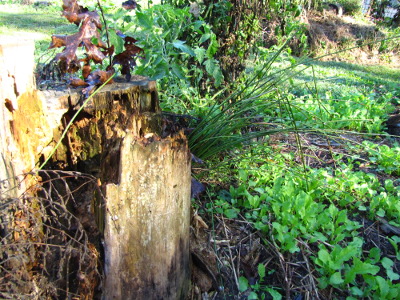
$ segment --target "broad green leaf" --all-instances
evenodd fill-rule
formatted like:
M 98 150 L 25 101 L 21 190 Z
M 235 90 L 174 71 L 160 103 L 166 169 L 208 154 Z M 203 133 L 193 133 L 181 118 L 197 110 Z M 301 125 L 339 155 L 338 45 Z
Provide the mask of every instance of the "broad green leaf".
M 180 79 L 185 80 L 186 80 L 186 77 L 184 72 L 181 66 L 177 65 L 178 64 L 174 64 L 171 66 L 172 72 L 173 74 Z
M 375 263 L 379 261 L 380 259 L 380 249 L 376 247 L 375 247 L 369 250 L 371 251 L 369 253 L 370 263 Z
M 330 278 L 329 283 L 333 285 L 338 285 L 343 283 L 344 281 L 342 277 L 340 272 L 337 272 L 333 274 Z
M 110 30 L 109 32 L 109 36 L 110 44 L 113 45 L 115 50 L 115 54 L 118 54 L 124 51 L 124 40 L 119 35 L 118 36 L 114 30 Z
M 244 182 L 246 182 L 248 178 L 248 174 L 247 174 L 246 170 L 239 170 L 238 174 L 241 181 L 242 180 Z
M 384 257 L 381 262 L 383 267 L 386 269 L 391 269 L 393 267 L 394 263 L 392 260 L 386 257 Z
M 354 260 L 354 265 L 353 267 L 355 270 L 357 274 L 369 274 L 374 275 L 378 273 L 380 269 L 379 267 L 371 264 L 370 263 L 362 262 L 359 258 L 355 257 L 354 256 L 353 262 Z
M 204 63 L 206 70 L 208 74 L 212 75 L 216 66 L 214 59 L 207 59 Z
M 258 273 L 260 278 L 260 282 L 265 276 L 265 272 L 266 270 L 264 264 L 258 264 Z
M 376 211 L 377 216 L 381 217 L 385 217 L 385 211 L 384 210 L 380 208 L 377 212 Z
M 392 281 L 396 281 L 400 279 L 400 275 L 397 273 L 393 272 L 393 270 L 391 269 L 387 269 L 387 274 L 388 278 Z
M 206 50 L 204 48 L 196 47 L 194 50 L 196 58 L 200 64 L 203 62 L 206 54 Z
M 260 194 L 263 194 L 265 191 L 263 188 L 259 187 L 255 188 L 254 190 Z
M 224 214 L 227 218 L 232 219 L 237 218 L 237 211 L 234 209 L 226 209 L 225 211 L 224 209 Z
M 376 276 L 376 280 L 378 284 L 380 292 L 380 296 L 382 300 L 383 299 L 388 295 L 389 291 L 389 286 L 386 280 L 380 276 Z
M 110 15 L 114 21 L 118 21 L 120 19 L 124 17 L 124 16 L 127 12 L 128 11 L 122 8 L 119 8 L 117 11 L 113 12 L 114 13 Z
M 390 299 L 399 299 L 400 291 L 400 284 L 396 283 L 398 284 L 391 284 L 388 297 Z
M 218 50 L 219 45 L 214 34 L 211 38 L 211 40 L 208 48 L 207 49 L 207 57 L 212 58 Z
M 327 238 L 323 233 L 319 232 L 314 232 L 313 235 L 315 236 L 311 237 L 310 242 L 312 243 L 318 241 L 318 240 L 324 242 L 328 239 Z
M 246 291 L 249 287 L 248 281 L 245 277 L 241 276 L 240 278 L 239 276 L 239 291 L 242 292 Z
M 324 277 L 320 277 L 318 280 L 319 282 L 319 286 L 321 289 L 325 289 L 329 284 L 327 277 L 323 276 Z
M 199 45 L 200 44 L 208 40 L 209 38 L 210 40 L 210 35 L 211 37 L 210 33 L 205 33 L 207 34 L 203 34 L 199 41 Z
M 168 72 L 169 67 L 167 63 L 166 62 L 162 60 L 154 67 L 153 75 L 151 76 L 151 80 L 156 80 L 164 77 Z
M 200 26 L 201 27 L 205 24 L 206 24 L 204 21 L 198 20 L 194 22 L 193 25 L 194 30 L 201 32 L 200 30 Z
M 189 54 L 191 56 L 196 56 L 195 52 L 193 50 L 190 46 L 185 45 L 185 41 L 178 40 L 174 40 L 176 41 L 173 41 L 172 45 L 176 48 L 180 50 L 185 53 Z
M 331 260 L 331 256 L 327 250 L 323 249 L 322 249 L 320 250 L 319 250 L 318 254 L 318 258 L 321 262 L 322 263 L 321 266 L 325 264 L 328 264 Z
M 145 28 L 146 29 L 152 29 L 153 25 L 153 21 L 152 20 L 149 16 L 142 12 L 138 11 L 136 11 L 136 16 L 138 20 L 139 25 Z
M 350 288 L 350 291 L 352 295 L 357 296 L 363 296 L 364 293 L 363 292 L 360 288 L 354 286 Z
M 280 300 L 282 299 L 282 295 L 277 291 L 271 288 L 267 287 L 266 290 L 266 291 L 272 296 L 273 300 Z
M 254 292 L 250 292 L 248 296 L 247 297 L 248 300 L 257 300 L 258 298 L 257 294 Z
M 256 229 L 262 232 L 267 232 L 269 228 L 269 226 L 261 222 L 258 222 L 254 223 L 255 230 Z
M 224 78 L 221 70 L 219 66 L 217 64 L 216 67 L 215 67 L 213 72 L 212 75 L 214 77 L 215 81 L 215 86 L 220 86 Z
M 354 256 L 353 263 L 354 263 L 350 270 L 346 273 L 345 279 L 345 283 L 349 283 L 354 281 L 356 277 L 356 275 L 364 275 L 369 274 L 374 275 L 378 273 L 380 269 L 379 267 L 369 263 L 363 262 L 358 258 Z

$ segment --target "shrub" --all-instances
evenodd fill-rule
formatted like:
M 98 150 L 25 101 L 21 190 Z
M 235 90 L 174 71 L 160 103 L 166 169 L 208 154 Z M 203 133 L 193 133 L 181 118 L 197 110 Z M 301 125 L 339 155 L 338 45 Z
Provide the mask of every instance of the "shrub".
M 362 2 L 364 1 L 358 0 L 338 0 L 337 3 L 343 7 L 345 13 L 349 15 L 356 15 L 362 12 Z

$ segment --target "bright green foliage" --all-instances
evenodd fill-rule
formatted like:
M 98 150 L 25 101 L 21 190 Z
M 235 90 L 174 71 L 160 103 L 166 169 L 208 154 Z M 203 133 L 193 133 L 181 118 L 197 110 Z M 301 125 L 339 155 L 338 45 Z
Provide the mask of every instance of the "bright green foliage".
M 397 102 L 400 95 L 400 89 L 398 83 L 400 76 L 395 71 L 389 78 L 377 69 L 363 68 L 348 64 L 327 62 L 321 62 L 311 63 L 307 60 L 295 60 L 283 51 L 273 62 L 270 68 L 261 73 L 264 80 L 273 81 L 275 77 L 280 76 L 279 88 L 280 94 L 276 96 L 282 104 L 271 110 L 269 108 L 259 113 L 269 116 L 270 121 L 289 124 L 296 123 L 299 128 L 309 128 L 327 130 L 345 129 L 353 131 L 372 133 L 380 133 L 384 128 L 384 123 L 387 119 L 389 113 L 395 109 L 391 104 Z M 273 52 L 270 50 L 260 49 L 260 59 L 269 60 Z M 254 72 L 258 72 L 263 66 L 255 63 L 252 68 Z
M 377 133 L 381 132 L 383 128 L 382 124 L 387 118 L 389 113 L 394 109 L 390 104 L 390 97 L 379 97 L 377 100 L 373 94 L 367 95 L 356 93 L 344 96 L 339 99 L 334 99 L 330 93 L 326 93 L 325 96 L 318 98 L 311 96 L 304 96 L 296 99 L 293 95 L 288 95 L 288 99 L 291 103 L 295 111 L 294 116 L 296 121 L 306 124 L 314 128 L 337 129 L 346 129 L 360 132 Z
M 169 5 L 156 5 L 146 10 L 137 11 L 131 22 L 125 25 L 129 26 L 128 32 L 138 40 L 137 45 L 143 48 L 145 52 L 145 58 L 140 62 L 136 69 L 136 74 L 148 76 L 153 79 L 158 79 L 163 89 L 167 87 L 167 79 L 169 84 L 175 82 L 180 83 L 180 88 L 185 88 L 191 85 L 198 88 L 205 83 L 209 85 L 212 84 L 217 87 L 221 85 L 223 78 L 218 61 L 214 60 L 214 56 L 219 47 L 215 35 L 211 30 L 210 26 L 203 21 L 196 19 L 189 12 L 189 8 L 181 9 L 175 8 Z
M 368 141 L 364 141 L 363 146 L 369 155 L 369 160 L 378 166 L 378 170 L 384 172 L 388 174 L 400 175 L 400 147 L 397 143 L 390 147 L 384 144 L 382 145 L 376 144 Z
M 320 169 L 310 169 L 306 171 L 290 163 L 292 157 L 268 150 L 265 146 L 249 149 L 247 156 L 238 165 L 239 185 L 221 193 L 219 199 L 215 204 L 224 208 L 225 216 L 230 217 L 225 212 L 233 210 L 236 212 L 231 217 L 235 218 L 240 209 L 248 221 L 252 222 L 255 228 L 267 235 L 271 235 L 282 253 L 294 253 L 299 251 L 299 240 L 305 241 L 309 245 L 318 245 L 318 250 L 313 259 L 319 273 L 319 287 L 323 289 L 329 286 L 344 290 L 349 286 L 352 297 L 372 295 L 373 299 L 396 299 L 400 291 L 400 285 L 391 283 L 399 276 L 393 271 L 394 261 L 387 257 L 382 257 L 378 248 L 371 249 L 368 256 L 363 253 L 364 241 L 357 235 L 361 224 L 351 219 L 360 212 L 367 212 L 367 216 L 373 220 L 378 216 L 383 216 L 392 224 L 398 226 L 400 212 L 398 203 L 400 187 L 394 187 L 390 180 L 381 185 L 376 175 L 361 172 L 357 172 L 345 167 L 334 170 Z M 393 239 L 389 241 L 398 249 L 399 239 Z M 243 287 L 249 287 L 243 277 Z M 379 273 L 383 271 L 385 275 L 375 276 Z

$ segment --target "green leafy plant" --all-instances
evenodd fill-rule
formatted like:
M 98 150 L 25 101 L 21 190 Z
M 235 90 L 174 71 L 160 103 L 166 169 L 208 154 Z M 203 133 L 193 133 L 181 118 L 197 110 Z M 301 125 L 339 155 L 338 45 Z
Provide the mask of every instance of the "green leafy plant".
M 247 299 L 266 299 L 268 294 L 274 300 L 278 300 L 282 299 L 282 295 L 276 290 L 268 286 L 262 284 L 265 278 L 266 274 L 266 267 L 262 264 L 258 264 L 257 271 L 259 278 L 258 282 L 254 284 L 250 284 L 246 277 L 240 276 L 239 279 L 239 292 L 245 292 L 251 288 L 251 292 L 248 294 Z
M 223 78 L 218 62 L 214 56 L 219 47 L 215 35 L 208 24 L 201 20 L 195 19 L 193 15 L 189 13 L 189 8 L 181 9 L 165 4 L 163 5 L 155 5 L 146 10 L 138 11 L 133 19 L 133 25 L 127 30 L 139 40 L 138 45 L 146 51 L 146 56 L 144 60 L 140 62 L 136 69 L 137 74 L 148 76 L 153 79 L 158 79 L 162 88 L 166 88 L 168 84 L 175 82 L 179 84 L 182 90 L 190 86 L 195 87 L 201 90 L 205 84 L 212 84 L 216 87 L 221 85 Z
M 364 141 L 363 145 L 369 155 L 369 160 L 373 163 L 377 165 L 379 171 L 382 171 L 388 174 L 400 175 L 400 147 L 397 143 L 390 147 L 384 144 L 382 145 L 376 144 L 368 141 Z
M 362 7 L 363 2 L 360 0 L 338 0 L 337 3 L 343 7 L 345 13 L 349 15 L 356 15 L 360 13 L 361 13 Z

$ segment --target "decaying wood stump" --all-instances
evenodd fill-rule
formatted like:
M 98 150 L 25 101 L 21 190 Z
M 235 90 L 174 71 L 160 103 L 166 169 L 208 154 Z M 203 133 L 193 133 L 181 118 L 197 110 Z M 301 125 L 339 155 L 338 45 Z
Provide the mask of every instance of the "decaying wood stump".
M 189 241 L 189 216 L 190 182 L 190 159 L 187 152 L 187 147 L 183 137 L 160 139 L 147 138 L 139 139 L 130 134 L 124 138 L 121 146 L 120 159 L 119 169 L 120 176 L 118 184 L 107 184 L 106 189 L 107 206 L 108 210 L 105 231 L 106 280 L 105 293 L 106 299 L 179 299 L 183 298 L 188 287 L 189 269 L 188 253 Z
M 41 103 L 30 100 L 35 96 L 33 71 L 34 67 L 34 62 L 33 55 L 34 45 L 32 41 L 21 41 L 15 38 L 7 36 L 0 36 L 0 99 L 1 103 L 0 110 L 0 176 L 1 183 L 0 190 L 0 197 L 18 197 L 24 189 L 24 184 L 18 189 L 19 184 L 17 176 L 27 172 L 33 169 L 37 157 L 35 154 L 39 145 L 36 140 L 45 139 L 45 134 L 42 130 L 46 130 L 46 124 L 43 124 L 43 128 L 39 127 L 43 120 L 43 113 L 41 109 Z M 31 140 L 26 138 L 29 136 L 37 138 Z
M 99 178 L 98 184 L 103 192 L 104 198 L 94 195 L 93 204 L 87 214 L 96 214 L 97 223 L 104 236 L 105 280 L 103 287 L 103 299 L 183 299 L 187 293 L 189 281 L 189 229 L 190 207 L 190 155 L 186 138 L 182 132 L 167 133 L 159 105 L 155 82 L 143 77 L 133 77 L 130 83 L 117 83 L 107 86 L 92 98 L 74 122 L 62 144 L 51 159 L 52 167 L 89 173 Z M 20 83 L 12 84 L 18 73 L 6 72 L 6 59 L 1 60 L 4 48 L 0 47 L 1 97 L 2 104 L 0 124 L 2 161 L 0 179 L 9 177 L 10 169 L 12 174 L 29 171 L 47 158 L 70 120 L 82 103 L 81 93 L 76 90 L 57 90 L 37 91 L 31 88 L 20 93 Z M 29 82 L 34 82 L 31 76 Z
M 105 266 L 105 282 L 104 295 L 106 299 L 179 299 L 184 297 L 188 288 L 189 278 L 189 229 L 190 207 L 190 154 L 185 136 L 179 131 L 172 136 L 164 136 L 162 118 L 155 83 L 143 77 L 134 77 L 131 83 L 117 83 L 107 86 L 94 97 L 83 110 L 82 114 L 72 126 L 63 145 L 56 153 L 55 159 L 77 170 L 94 174 L 100 178 L 106 199 L 105 210 L 98 212 L 99 227 L 104 228 Z M 70 108 L 64 115 L 64 125 L 72 117 L 81 100 L 79 93 L 45 92 L 48 103 L 59 103 L 58 111 L 65 107 Z
M 35 83 L 33 74 L 34 66 L 34 41 L 22 41 L 15 37 L 0 36 L 0 179 L 0 258 L 0 292 L 2 297 L 11 298 L 26 298 L 39 288 L 37 282 L 29 279 L 32 274 L 38 272 L 34 269 L 44 254 L 37 251 L 38 246 L 43 240 L 43 225 L 41 215 L 41 206 L 39 200 L 26 192 L 27 188 L 37 183 L 37 177 L 30 175 L 43 150 L 53 139 L 52 130 L 47 120 L 43 105 L 35 88 Z M 13 274 L 10 278 L 9 274 Z
M 190 168 L 191 158 L 186 138 L 181 131 L 171 136 L 164 136 L 162 120 L 155 83 L 137 75 L 130 83 L 117 83 L 106 87 L 84 108 L 84 112 L 71 128 L 63 147 L 56 154 L 56 159 L 76 168 L 81 171 L 97 174 L 101 180 L 106 198 L 106 208 L 98 222 L 104 226 L 105 270 L 105 299 L 180 299 L 185 297 L 189 282 L 189 232 L 191 175 Z M 79 105 L 80 93 L 60 95 L 65 92 L 46 92 L 49 103 L 59 103 L 73 107 Z M 76 110 L 69 110 L 65 116 L 67 121 Z

